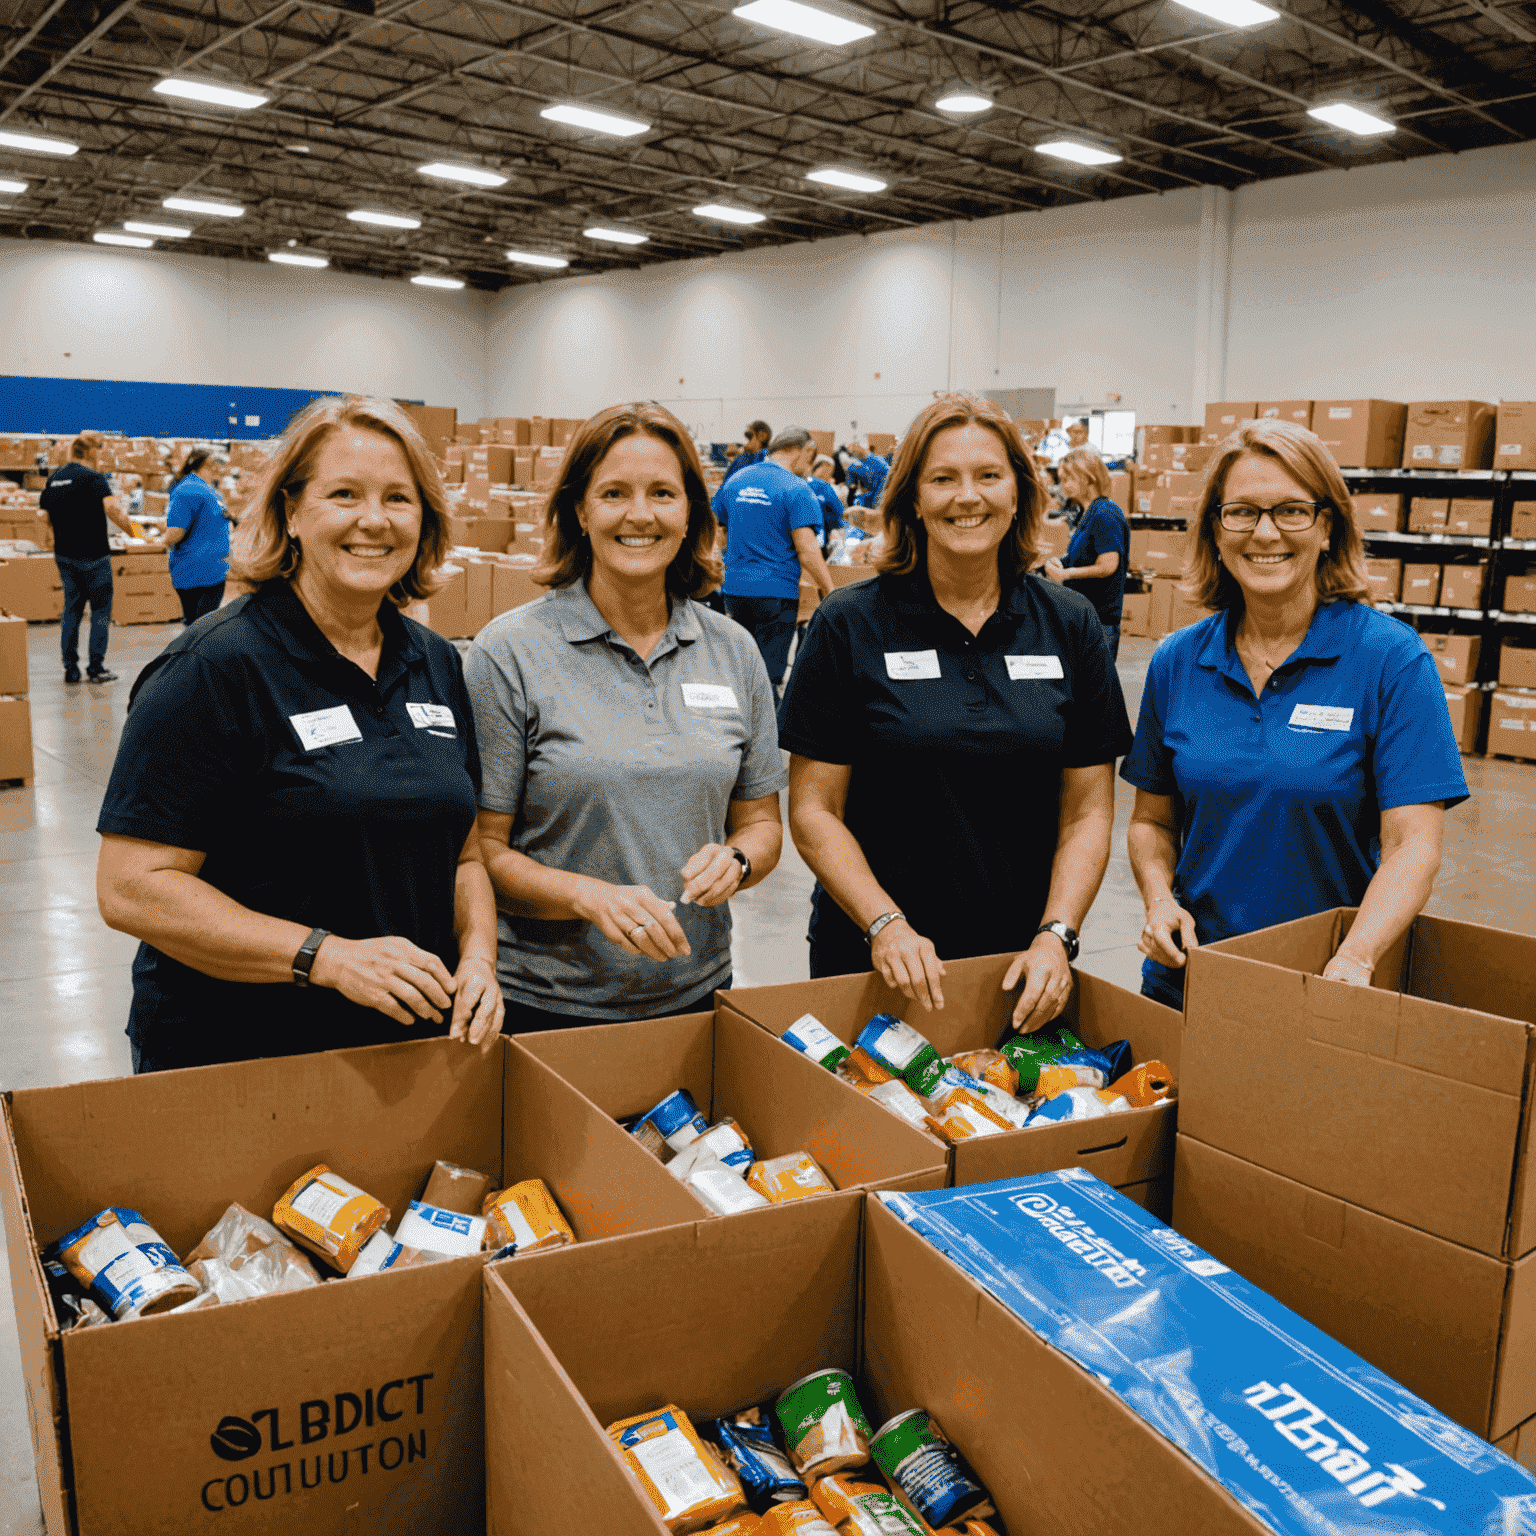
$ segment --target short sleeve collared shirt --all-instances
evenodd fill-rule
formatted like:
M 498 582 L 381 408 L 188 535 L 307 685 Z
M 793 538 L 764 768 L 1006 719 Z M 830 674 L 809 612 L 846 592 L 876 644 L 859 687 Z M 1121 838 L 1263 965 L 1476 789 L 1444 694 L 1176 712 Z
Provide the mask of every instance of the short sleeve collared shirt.
M 481 805 L 514 818 L 510 846 L 541 864 L 622 885 L 644 884 L 664 900 L 678 900 L 682 867 L 705 843 L 725 841 L 729 804 L 774 795 L 788 780 L 777 744 L 773 693 L 756 644 L 742 627 L 695 602 L 674 601 L 667 629 L 648 658 L 642 659 L 611 629 L 579 581 L 493 620 L 472 645 L 465 666 L 484 762 Z M 678 906 L 674 912 L 693 953 L 662 964 L 626 953 L 585 921 L 532 919 L 510 913 L 502 903 L 499 972 L 507 998 L 534 1008 L 606 1020 L 652 1015 L 722 983 L 730 971 L 730 908 Z

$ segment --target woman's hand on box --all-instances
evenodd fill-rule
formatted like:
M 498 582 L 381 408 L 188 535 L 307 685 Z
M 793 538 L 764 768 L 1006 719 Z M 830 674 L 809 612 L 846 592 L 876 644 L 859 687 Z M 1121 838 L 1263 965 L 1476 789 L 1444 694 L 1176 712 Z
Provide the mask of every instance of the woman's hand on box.
M 888 984 L 929 1010 L 943 1009 L 942 977 L 947 973 L 933 943 L 913 929 L 903 916 L 884 925 L 871 943 L 871 963 Z
M 410 1025 L 423 1018 L 438 1023 L 452 1004 L 452 994 L 457 984 L 438 957 L 399 935 L 356 941 L 330 934 L 322 941 L 310 971 L 310 984 L 331 987 L 355 1003 L 378 1010 L 402 1024 Z
M 1322 972 L 1322 978 L 1352 986 L 1371 987 L 1374 970 L 1374 965 L 1348 954 L 1341 948 L 1332 958 Z
M 502 1030 L 505 1004 L 493 963 L 480 955 L 462 958 L 454 978 L 455 992 L 450 1038 L 478 1046 L 487 1053 Z
M 1139 951 L 1156 962 L 1177 969 L 1185 966 L 1188 951 L 1199 946 L 1193 916 L 1171 897 L 1161 897 L 1148 908 L 1145 923 L 1138 942 Z

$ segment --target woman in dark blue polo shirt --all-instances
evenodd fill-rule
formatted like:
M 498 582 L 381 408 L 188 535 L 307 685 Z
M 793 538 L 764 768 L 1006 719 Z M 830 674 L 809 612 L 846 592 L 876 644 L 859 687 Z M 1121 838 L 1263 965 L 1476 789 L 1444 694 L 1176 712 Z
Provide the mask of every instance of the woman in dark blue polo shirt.
M 903 440 L 884 492 L 886 547 L 878 579 L 842 588 L 823 601 L 810 626 L 780 712 L 780 744 L 790 752 L 790 823 L 796 845 L 817 877 L 809 936 L 813 976 L 878 969 L 888 982 L 927 1007 L 943 1007 L 944 959 L 1019 950 L 1005 986 L 1027 973 L 1014 1021 L 1032 1031 L 1057 1015 L 1069 997 L 1078 933 L 1106 868 L 1113 815 L 1113 763 L 1130 744 L 1129 720 L 1098 616 L 1084 597 L 1029 572 L 1045 499 L 1026 441 L 999 406 L 956 393 L 939 399 L 916 419 Z
M 1347 487 L 1321 439 L 1294 424 L 1268 418 L 1248 423 L 1228 439 L 1207 472 L 1189 580 L 1198 600 L 1220 612 L 1165 639 L 1149 665 L 1135 743 L 1120 772 L 1137 790 L 1127 848 L 1148 911 L 1141 938 L 1144 994 L 1180 1007 L 1186 951 L 1198 945 L 1344 905 L 1361 910 L 1324 977 L 1369 986 L 1377 960 L 1422 910 L 1438 872 L 1445 810 L 1468 795 L 1434 660 L 1412 629 L 1367 606 L 1361 543 Z
M 1095 449 L 1079 447 L 1066 454 L 1058 467 L 1059 482 L 1066 495 L 1083 509 L 1064 557 L 1047 562 L 1044 573 L 1051 581 L 1070 584 L 1093 604 L 1105 629 L 1111 656 L 1117 657 L 1129 545 L 1129 527 L 1123 510 L 1110 498 L 1111 484 L 1109 471 Z

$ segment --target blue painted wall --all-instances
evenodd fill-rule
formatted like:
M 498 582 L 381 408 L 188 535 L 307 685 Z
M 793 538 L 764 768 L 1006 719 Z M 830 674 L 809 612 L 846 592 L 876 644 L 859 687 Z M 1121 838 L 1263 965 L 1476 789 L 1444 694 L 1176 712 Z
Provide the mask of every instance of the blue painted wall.
M 203 437 L 217 439 L 255 439 L 278 436 L 293 414 L 315 397 L 336 391 L 10 376 L 0 375 L 0 433 L 72 434 L 86 427 L 144 437 Z

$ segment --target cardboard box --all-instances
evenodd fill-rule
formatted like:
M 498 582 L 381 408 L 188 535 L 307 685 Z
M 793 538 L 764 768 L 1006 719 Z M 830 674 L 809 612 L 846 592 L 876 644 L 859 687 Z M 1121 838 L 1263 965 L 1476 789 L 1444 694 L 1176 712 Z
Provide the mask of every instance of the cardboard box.
M 547 593 L 549 589 L 534 581 L 529 567 L 497 563 L 491 567 L 492 580 L 491 611 L 493 617 L 521 606 Z
M 178 1254 L 193 1248 L 232 1200 L 268 1217 L 276 1199 L 306 1169 L 323 1160 L 402 1214 L 437 1157 L 494 1174 L 497 1184 L 542 1177 L 582 1242 L 689 1219 L 692 1208 L 663 1168 L 528 1053 L 503 1040 L 487 1055 L 443 1039 L 178 1071 L 4 1094 L 6 1145 L 0 1169 L 10 1268 L 42 1500 L 50 1536 L 107 1531 L 217 1532 L 232 1525 L 251 1533 L 470 1530 L 485 1528 L 480 1256 L 173 1316 L 59 1334 L 36 1250 L 112 1201 L 140 1210 Z M 231 1458 L 216 1451 L 209 1437 L 229 1421 L 260 1448 Z M 197 1155 L 177 1158 L 158 1125 Z M 123 1412 L 124 1383 L 132 1383 L 134 1412 Z M 511 1269 L 543 1262 L 537 1254 L 512 1261 Z
M 948 1172 L 944 1144 L 871 1101 L 808 1058 L 781 1043 L 740 1013 L 718 1005 L 716 1011 L 642 1023 L 605 1024 L 518 1036 L 519 1042 L 604 1114 L 616 1119 L 645 1113 L 679 1088 L 686 1088 L 712 1124 L 730 1115 L 746 1133 L 759 1160 L 808 1151 L 839 1190 L 870 1187 L 942 1188 Z M 706 1205 L 669 1174 L 664 1174 L 686 1197 L 695 1218 L 717 1219 Z
M 1183 442 L 1200 444 L 1203 428 L 1177 424 L 1149 424 L 1137 426 L 1138 457 L 1150 447 Z
M 1502 611 L 1515 612 L 1536 612 L 1536 573 L 1522 575 L 1512 575 L 1506 578 L 1501 605 Z
M 1445 532 L 1448 528 L 1450 500 L 1446 498 L 1413 497 L 1408 527 L 1410 532 L 1423 533 Z
M 873 578 L 879 574 L 877 569 L 866 564 L 854 566 L 829 565 L 828 569 L 835 587 L 840 588 Z
M 942 1055 L 999 1044 L 1011 1031 L 1010 1017 L 1018 991 L 1003 993 L 1000 984 L 1014 956 L 1004 955 L 947 962 L 944 1010 L 929 1014 L 893 990 L 874 972 L 775 986 L 724 990 L 717 994 L 717 1015 L 735 1015 L 778 1037 L 804 1014 L 811 1013 L 832 1033 L 850 1045 L 875 1012 L 894 1013 L 924 1034 Z M 1165 1209 L 1177 1105 L 1127 1111 L 1112 1118 L 1010 1131 L 944 1148 L 943 1142 L 921 1133 L 948 1161 L 950 1181 L 961 1185 L 1070 1166 L 1085 1167 L 1152 1210 Z M 1128 1038 L 1136 1061 L 1161 1060 L 1178 1073 L 1180 1019 L 1178 1013 L 1087 973 L 1074 970 L 1074 991 L 1063 1019 L 1092 1047 Z M 839 1091 L 863 1099 L 853 1087 L 825 1073 Z M 782 1043 L 776 1048 L 794 1057 L 800 1054 Z
M 157 595 L 133 595 L 115 596 L 112 611 L 112 622 L 117 625 L 160 624 L 180 622 L 184 617 L 179 598 L 173 592 Z
M 1149 636 L 1151 591 L 1139 593 L 1128 592 L 1123 595 L 1121 630 L 1122 635 Z
M 1204 607 L 1175 586 L 1172 595 L 1167 623 L 1167 632 L 1172 632 L 1212 616 L 1217 610 Z
M 1352 497 L 1356 523 L 1362 532 L 1394 532 L 1405 531 L 1404 496 L 1399 493 L 1355 492 Z
M 516 525 L 513 519 L 487 516 L 470 517 L 450 517 L 449 522 L 450 543 L 456 547 L 477 549 L 483 552 L 498 554 L 506 552 L 509 545 L 516 542 Z
M 808 429 L 816 447 L 818 455 L 824 455 L 829 457 L 835 452 L 835 434 L 832 430 Z
M 444 439 L 453 439 L 459 430 L 456 408 L 408 404 L 403 406 L 404 411 L 414 421 L 422 435 L 430 445 Z
M 1536 401 L 1500 401 L 1497 409 L 1493 468 L 1509 470 L 1536 470 Z
M 472 477 L 481 476 L 491 484 L 503 485 L 512 483 L 516 449 L 510 447 L 486 444 L 473 448 L 470 452 L 466 474 L 466 482 Z
M 1536 1411 L 1536 1253 L 1511 1265 L 1330 1196 L 1181 1135 L 1178 1139 L 1174 1225 L 1183 1235 L 1473 1432 L 1490 1440 L 1513 1430 Z
M 1311 429 L 1312 408 L 1313 404 L 1309 399 L 1272 402 L 1259 402 L 1256 407 L 1256 416 L 1261 419 L 1274 418 L 1286 421 L 1307 429 Z
M 9 780 L 22 780 L 25 786 L 30 786 L 34 772 L 29 700 L 25 697 L 0 697 L 0 785 Z
M 1478 728 L 1481 720 L 1484 695 L 1480 689 L 1466 685 L 1456 686 L 1447 684 L 1444 691 L 1453 734 L 1462 753 L 1475 752 Z
M 1472 400 L 1417 402 L 1408 405 L 1401 467 L 1466 470 L 1492 468 L 1495 408 L 1491 403 Z
M 1140 461 L 1141 468 L 1151 472 L 1178 472 L 1201 473 L 1220 450 L 1218 446 L 1181 442 L 1169 444 L 1156 444 L 1146 448 Z
M 1511 513 L 1511 523 L 1508 537 L 1512 539 L 1525 540 L 1536 540 L 1536 501 L 1517 501 L 1512 504 Z
M 1497 1448 L 1529 1471 L 1536 1472 L 1536 1419 L 1532 1419 L 1494 1442 Z
M 1181 530 L 1135 528 L 1130 531 L 1128 569 L 1150 572 L 1155 575 L 1172 576 L 1182 575 L 1190 548 L 1190 534 Z
M 1130 471 L 1119 471 L 1110 473 L 1111 488 L 1110 497 L 1122 511 L 1133 510 L 1134 473 Z
M 30 621 L 46 621 L 60 618 L 63 610 L 63 589 L 57 566 L 52 556 L 37 556 L 26 558 L 0 560 L 0 610 Z
M 897 440 L 895 434 L 880 432 L 868 432 L 866 438 L 870 451 L 889 460 L 894 453 Z
M 1487 562 L 1475 564 L 1462 564 L 1448 563 L 1443 569 L 1440 587 L 1439 605 L 1456 609 L 1482 610 L 1489 568 Z
M 1523 647 L 1506 640 L 1501 647 L 1498 656 L 1498 682 L 1506 687 L 1536 689 L 1536 647 Z
M 25 696 L 29 691 L 27 639 L 27 621 L 19 616 L 0 612 L 0 695 Z
M 1313 401 L 1311 428 L 1329 449 L 1340 467 L 1396 468 L 1401 464 L 1408 406 L 1400 402 L 1367 399 Z
M 1421 637 L 1426 647 L 1435 657 L 1443 682 L 1449 685 L 1467 685 L 1475 679 L 1481 648 L 1481 638 L 1477 636 L 1438 634 L 1426 634 Z
M 1454 498 L 1450 500 L 1446 528 L 1447 533 L 1467 536 L 1486 537 L 1491 533 L 1493 503 L 1491 498 Z
M 529 422 L 529 445 L 535 447 L 546 447 L 551 446 L 551 429 L 549 419 L 541 417 L 530 417 Z
M 468 628 L 469 615 L 467 607 L 467 580 L 464 567 L 458 564 L 450 564 L 439 568 L 436 574 L 440 586 L 427 598 L 427 616 L 425 621 L 432 630 L 446 638 L 473 638 Z
M 1422 915 L 1381 959 L 1372 988 L 1349 987 L 1320 977 L 1354 920 L 1354 909 L 1339 909 L 1197 948 L 1188 959 L 1180 1078 L 1181 1130 L 1197 1140 L 1320 1192 L 1496 1258 L 1515 1260 L 1536 1247 L 1536 1147 L 1530 1136 L 1536 1056 L 1536 937 Z
M 1410 563 L 1403 566 L 1400 600 L 1405 604 L 1432 607 L 1438 604 L 1442 567 L 1435 563 Z
M 1217 402 L 1206 405 L 1205 410 L 1202 443 L 1208 445 L 1219 445 L 1245 422 L 1255 418 L 1258 408 L 1256 402 Z
M 492 618 L 492 591 L 494 563 L 472 559 L 462 561 L 465 572 L 465 627 L 470 636 L 477 634 Z
M 1506 691 L 1502 689 L 1491 694 L 1490 703 L 1488 736 L 1486 749 L 1489 754 L 1507 756 L 1536 761 L 1536 693 Z
M 1157 577 L 1152 580 L 1148 616 L 1148 634 L 1150 638 L 1160 639 L 1170 631 L 1170 619 L 1173 605 L 1180 583 L 1180 577 Z
M 1050 559 L 1063 557 L 1071 543 L 1072 530 L 1064 519 L 1049 519 L 1041 523 L 1036 533 L 1037 563 L 1042 565 Z

